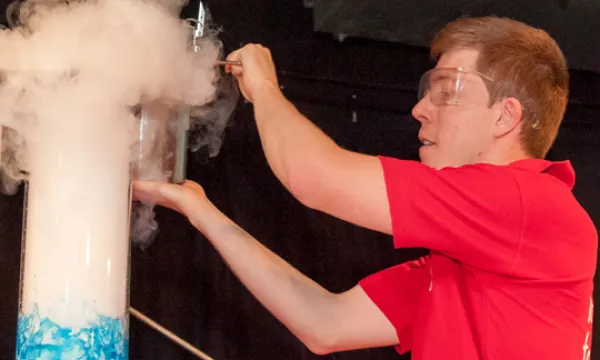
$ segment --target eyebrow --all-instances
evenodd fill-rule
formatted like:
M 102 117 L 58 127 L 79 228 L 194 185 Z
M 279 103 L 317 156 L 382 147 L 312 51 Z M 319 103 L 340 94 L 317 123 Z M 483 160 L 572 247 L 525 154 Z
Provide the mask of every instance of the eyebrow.
M 456 79 L 445 74 L 433 74 L 431 77 L 431 81 L 449 80 L 455 81 Z

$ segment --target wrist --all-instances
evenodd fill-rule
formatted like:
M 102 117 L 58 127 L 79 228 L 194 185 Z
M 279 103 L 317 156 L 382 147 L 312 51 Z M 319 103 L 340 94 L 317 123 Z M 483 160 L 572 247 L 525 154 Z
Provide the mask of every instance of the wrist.
M 188 219 L 194 227 L 208 238 L 210 238 L 210 234 L 214 232 L 214 229 L 221 227 L 225 223 L 230 220 L 216 208 L 207 198 L 197 202 L 193 210 L 188 215 Z
M 255 104 L 265 99 L 269 99 L 275 96 L 281 96 L 282 94 L 280 89 L 277 84 L 270 80 L 264 80 L 261 84 L 256 90 L 253 97 L 254 103 Z

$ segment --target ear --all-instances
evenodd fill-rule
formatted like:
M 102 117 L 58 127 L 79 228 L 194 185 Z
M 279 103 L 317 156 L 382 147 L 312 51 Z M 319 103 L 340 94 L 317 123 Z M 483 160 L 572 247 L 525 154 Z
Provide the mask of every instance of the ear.
M 523 113 L 523 109 L 520 103 L 517 99 L 513 98 L 505 98 L 499 102 L 500 109 L 500 117 L 496 122 L 494 128 L 494 137 L 502 137 L 512 132 L 521 122 Z

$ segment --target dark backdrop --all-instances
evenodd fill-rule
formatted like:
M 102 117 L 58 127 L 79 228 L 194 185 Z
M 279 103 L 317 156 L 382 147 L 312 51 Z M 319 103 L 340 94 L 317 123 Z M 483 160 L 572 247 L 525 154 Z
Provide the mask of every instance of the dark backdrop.
M 285 92 L 307 116 L 344 147 L 357 151 L 416 160 L 418 123 L 410 117 L 410 109 L 415 102 L 415 87 L 420 74 L 432 65 L 425 49 L 358 40 L 338 42 L 329 36 L 312 33 L 311 14 L 299 0 L 207 1 L 216 22 L 223 26 L 222 38 L 229 51 L 247 42 L 261 42 L 272 49 Z M 223 148 L 218 157 L 209 159 L 202 154 L 190 154 L 189 178 L 200 182 L 216 205 L 254 236 L 306 274 L 332 291 L 345 291 L 366 275 L 422 254 L 419 250 L 393 250 L 390 237 L 359 228 L 303 207 L 285 191 L 272 174 L 262 152 L 250 105 L 241 102 L 226 132 Z M 246 291 L 224 264 L 207 241 L 180 216 L 167 210 L 158 210 L 161 230 L 155 242 L 145 251 L 134 246 L 132 253 L 131 304 L 217 359 L 316 359 Z M 549 158 L 553 160 L 571 159 L 578 174 L 575 194 L 596 222 L 600 224 L 600 135 L 598 90 L 600 82 L 597 74 L 572 71 L 572 95 L 565 123 Z M 21 194 L 0 199 L 0 359 L 13 359 L 18 295 L 22 198 Z M 132 318 L 131 325 L 131 359 L 194 359 L 190 355 Z M 322 358 L 334 360 L 401 358 L 389 348 L 328 355 Z M 190 15 L 197 3 L 185 10 Z

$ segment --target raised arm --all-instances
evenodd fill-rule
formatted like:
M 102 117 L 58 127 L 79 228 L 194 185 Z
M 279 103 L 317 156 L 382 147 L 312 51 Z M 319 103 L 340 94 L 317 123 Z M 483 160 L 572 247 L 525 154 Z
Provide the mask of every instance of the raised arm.
M 248 45 L 228 56 L 230 60 L 241 61 L 243 66 L 233 66 L 228 69 L 237 77 L 242 92 L 246 98 L 254 104 L 255 116 L 264 152 L 271 168 L 275 175 L 292 194 L 296 198 L 305 205 L 366 228 L 391 234 L 391 221 L 383 174 L 380 162 L 376 157 L 356 153 L 343 149 L 296 109 L 284 96 L 279 88 L 274 65 L 269 50 L 259 45 Z
M 341 294 L 331 293 L 301 273 L 249 235 L 227 218 L 207 200 L 201 187 L 193 182 L 187 182 L 182 186 L 159 183 L 136 183 L 135 190 L 136 198 L 159 203 L 185 214 L 194 226 L 206 236 L 239 279 L 259 301 L 314 353 L 321 354 L 354 349 L 395 345 L 399 343 L 395 328 L 359 286 Z

